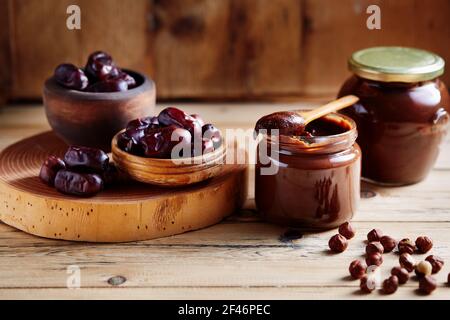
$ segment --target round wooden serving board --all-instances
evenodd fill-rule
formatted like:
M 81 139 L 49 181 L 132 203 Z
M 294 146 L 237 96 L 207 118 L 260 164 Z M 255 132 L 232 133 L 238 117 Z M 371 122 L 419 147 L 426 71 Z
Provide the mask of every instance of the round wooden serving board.
M 25 232 L 44 237 L 67 240 L 97 242 L 119 242 L 149 239 L 173 235 L 209 226 L 220 221 L 241 206 L 246 196 L 246 165 L 227 165 L 222 175 L 195 185 L 179 188 L 165 188 L 132 182 L 125 182 L 104 191 L 92 198 L 80 198 L 63 195 L 40 181 L 38 175 L 41 165 L 48 155 L 52 154 L 62 156 L 67 146 L 50 131 L 23 140 L 6 148 L 0 155 L 0 220 Z

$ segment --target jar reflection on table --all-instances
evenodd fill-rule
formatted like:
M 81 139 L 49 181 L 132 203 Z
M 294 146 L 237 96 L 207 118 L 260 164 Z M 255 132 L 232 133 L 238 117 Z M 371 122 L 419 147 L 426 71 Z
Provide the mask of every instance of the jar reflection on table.
M 355 142 L 357 135 L 355 123 L 346 117 L 333 114 L 328 117 L 338 121 L 345 120 L 349 130 L 341 134 L 328 136 L 321 136 L 305 139 L 305 142 L 280 141 L 278 150 L 271 138 L 266 136 L 260 143 L 260 148 L 262 143 L 268 143 L 268 164 L 263 161 L 258 151 L 255 178 L 255 198 L 257 209 L 266 221 L 286 226 L 308 229 L 327 229 L 335 227 L 352 218 L 356 211 L 360 195 L 360 166 L 361 156 L 359 147 Z M 275 166 L 279 169 L 276 174 L 262 175 L 262 169 L 270 166 Z
M 362 176 L 370 181 L 390 185 L 403 185 L 416 183 L 424 179 L 432 168 L 439 153 L 439 148 L 448 129 L 450 105 L 448 90 L 443 82 L 435 76 L 441 72 L 437 64 L 434 74 L 414 74 L 414 68 L 409 74 L 405 66 L 405 74 L 399 75 L 387 73 L 386 69 L 382 72 L 371 74 L 360 70 L 361 66 L 355 66 L 351 67 L 355 74 L 346 81 L 339 92 L 338 96 L 353 94 L 359 97 L 360 101 L 351 107 L 344 109 L 342 113 L 354 119 L 358 127 L 358 142 L 363 152 L 362 171 Z M 399 55 L 417 54 L 416 49 L 394 48 L 400 50 Z M 424 52 L 424 57 L 435 57 L 430 53 Z M 417 81 L 422 78 L 432 77 L 432 79 Z M 379 51 L 381 58 L 387 53 Z M 391 69 L 399 73 L 399 67 Z M 366 64 L 365 68 L 371 68 Z M 349 65 L 355 62 L 350 61 Z

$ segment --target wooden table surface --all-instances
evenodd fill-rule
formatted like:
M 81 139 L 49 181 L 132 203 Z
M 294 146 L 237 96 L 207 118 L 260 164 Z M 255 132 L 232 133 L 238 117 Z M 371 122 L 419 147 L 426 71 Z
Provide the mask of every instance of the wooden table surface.
M 450 288 L 445 284 L 450 264 L 450 140 L 448 136 L 435 168 L 426 180 L 416 185 L 398 188 L 384 188 L 363 184 L 362 199 L 354 224 L 358 234 L 350 243 L 347 252 L 335 255 L 329 254 L 327 241 L 337 230 L 305 235 L 299 240 L 284 242 L 279 240 L 285 229 L 259 221 L 254 210 L 252 180 L 250 184 L 250 195 L 245 209 L 221 223 L 212 227 L 171 237 L 148 241 L 118 244 L 94 244 L 49 240 L 29 235 L 0 223 L 0 299 L 23 298 L 138 299 L 373 299 L 450 299 Z M 393 295 L 384 295 L 378 290 L 369 295 L 361 294 L 358 289 L 359 281 L 349 280 L 347 268 L 352 260 L 363 257 L 365 235 L 374 227 L 380 228 L 387 234 L 399 239 L 406 237 L 415 238 L 419 235 L 429 235 L 434 241 L 432 252 L 444 258 L 446 264 L 437 277 L 439 288 L 430 296 L 422 296 L 417 293 L 418 282 L 411 280 Z M 186 110 L 199 113 L 223 129 L 235 127 L 250 128 L 260 116 L 280 109 L 280 104 L 234 104 L 182 104 Z M 49 129 L 42 106 L 36 105 L 0 107 L 0 149 L 23 138 Z M 67 289 L 68 269 L 71 265 L 80 267 L 81 289 Z M 385 261 L 382 267 L 382 278 L 386 277 L 392 267 L 397 264 L 398 255 L 392 253 L 384 255 Z M 283 108 L 312 106 L 317 103 L 284 103 Z

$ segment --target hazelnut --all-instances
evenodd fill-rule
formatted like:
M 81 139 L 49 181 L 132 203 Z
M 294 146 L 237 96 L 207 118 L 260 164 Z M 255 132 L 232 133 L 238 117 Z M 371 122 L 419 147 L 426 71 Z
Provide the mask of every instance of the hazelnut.
M 386 294 L 391 294 L 398 290 L 397 289 L 399 284 L 399 280 L 397 276 L 393 275 L 388 278 L 389 279 L 384 280 L 383 285 L 383 292 Z
M 360 281 L 360 287 L 361 291 L 368 293 L 371 293 L 376 288 L 376 284 L 373 277 L 369 277 L 366 275 L 367 276 L 363 276 Z
M 373 229 L 367 234 L 367 238 L 369 242 L 380 241 L 380 240 L 383 235 L 382 231 L 379 229 Z
M 395 267 L 391 269 L 391 275 L 393 275 L 397 276 L 400 285 L 401 284 L 405 284 L 409 279 L 409 273 L 405 268 L 399 267 Z
M 381 255 L 384 251 L 384 248 L 380 242 L 370 242 L 366 247 L 366 253 L 369 255 L 376 253 L 380 253 Z
M 339 233 L 347 239 L 350 239 L 354 237 L 355 236 L 355 232 L 352 226 L 349 222 L 344 222 L 346 223 L 341 224 L 338 229 Z
M 415 250 L 415 245 L 410 239 L 406 238 L 401 240 L 400 241 L 398 244 L 398 249 L 400 254 L 406 253 L 411 254 L 413 254 Z
M 429 251 L 433 247 L 433 243 L 431 239 L 429 237 L 423 236 L 421 236 L 417 238 L 415 244 L 417 248 L 420 253 L 425 253 Z
M 343 236 L 339 234 L 337 234 L 330 238 L 328 245 L 331 250 L 332 251 L 338 253 L 345 251 L 348 245 L 347 239 Z
M 383 258 L 381 254 L 376 252 L 377 253 L 370 254 L 366 256 L 366 262 L 368 266 L 374 265 L 379 266 L 383 263 Z
M 415 265 L 415 261 L 413 257 L 408 253 L 402 253 L 399 258 L 399 262 L 401 267 L 405 268 L 408 272 L 412 272 L 414 269 Z
M 382 245 L 384 249 L 384 252 L 390 252 L 395 248 L 396 244 L 396 240 L 389 236 L 383 236 L 382 238 L 381 236 L 380 242 Z
M 365 276 L 366 272 L 367 265 L 365 263 L 358 260 L 353 260 L 355 261 L 352 261 L 349 267 L 349 271 L 352 278 L 356 279 L 360 279 Z
M 420 261 L 415 267 L 415 272 L 418 277 L 428 276 L 431 275 L 432 271 L 432 266 L 430 262 L 426 261 Z
M 431 276 L 425 276 L 419 279 L 419 291 L 425 294 L 429 294 L 435 290 L 437 286 L 437 283 L 435 279 Z
M 432 266 L 432 273 L 434 274 L 439 272 L 442 268 L 444 264 L 444 263 L 443 259 L 435 255 L 430 255 L 426 257 L 425 261 L 428 261 Z

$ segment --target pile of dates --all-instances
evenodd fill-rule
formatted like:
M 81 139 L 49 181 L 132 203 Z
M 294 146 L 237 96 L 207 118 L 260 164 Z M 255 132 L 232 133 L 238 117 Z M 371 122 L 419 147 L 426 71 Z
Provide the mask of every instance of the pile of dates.
M 111 92 L 126 91 L 137 86 L 136 81 L 133 77 L 116 66 L 111 56 L 103 51 L 96 51 L 89 56 L 87 63 L 84 69 L 79 68 L 73 64 L 65 63 L 57 66 L 54 73 L 54 77 L 57 82 L 66 88 L 75 90 L 91 92 Z
M 119 174 L 114 164 L 110 163 L 108 155 L 102 150 L 88 147 L 70 146 L 65 154 L 63 159 L 53 156 L 49 156 L 43 164 L 40 171 L 39 177 L 45 183 L 56 188 L 61 193 L 83 197 L 87 197 L 95 195 L 118 180 Z
M 193 157 L 202 155 L 213 151 L 220 147 L 222 143 L 222 136 L 220 130 L 211 124 L 206 124 L 200 116 L 195 114 L 189 115 L 177 108 L 170 107 L 161 111 L 158 116 L 136 119 L 129 122 L 126 129 L 118 138 L 118 147 L 124 151 L 135 155 L 144 157 L 168 159 Z

